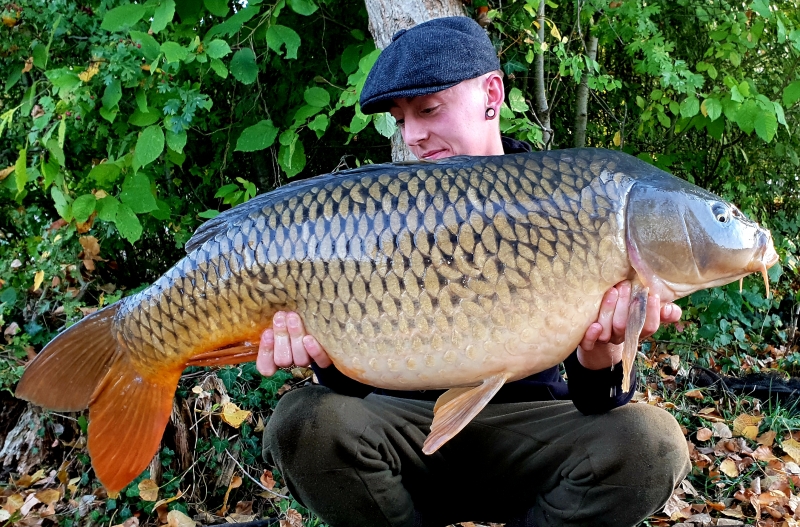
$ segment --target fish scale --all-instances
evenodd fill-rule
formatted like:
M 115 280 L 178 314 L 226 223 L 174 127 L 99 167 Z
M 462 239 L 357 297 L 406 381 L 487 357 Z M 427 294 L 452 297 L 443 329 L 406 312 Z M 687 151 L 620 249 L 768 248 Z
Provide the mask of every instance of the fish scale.
M 505 383 L 549 368 L 570 354 L 595 319 L 604 293 L 622 279 L 633 279 L 623 358 L 622 389 L 626 391 L 650 292 L 667 302 L 706 287 L 724 284 L 753 272 L 761 272 L 777 261 L 770 234 L 720 199 L 624 153 L 583 149 L 477 158 L 460 156 L 432 163 L 377 165 L 292 183 L 225 212 L 201 226 L 186 246 L 187 256 L 146 289 L 89 316 L 60 334 L 29 364 L 16 391 L 20 397 L 56 410 L 73 411 L 89 407 L 89 449 L 96 473 L 110 492 L 119 491 L 149 464 L 170 415 L 175 388 L 185 366 L 234 364 L 255 359 L 260 337 L 278 310 L 295 310 L 341 371 L 369 385 L 393 389 L 451 388 L 437 402 L 423 453 L 431 454 L 466 425 Z
M 506 156 L 460 167 L 423 166 L 411 171 L 401 165 L 376 167 L 340 175 L 323 185 L 305 184 L 305 188 L 287 199 L 273 201 L 228 222 L 150 289 L 128 299 L 115 318 L 136 366 L 166 355 L 184 363 L 203 348 L 228 346 L 242 341 L 255 341 L 276 310 L 295 310 L 341 370 L 363 382 L 387 388 L 424 390 L 435 381 L 440 388 L 473 384 L 490 373 L 513 370 L 511 380 L 542 370 L 563 360 L 563 350 L 554 351 L 551 341 L 577 342 L 594 315 L 604 290 L 627 276 L 628 268 L 620 226 L 621 200 L 631 182 L 626 177 L 600 181 L 601 172 L 614 173 L 616 161 L 581 163 L 592 170 L 589 178 L 575 154 L 552 153 L 535 162 L 523 156 Z M 195 311 L 175 308 L 184 297 L 175 284 L 192 283 L 194 304 L 217 307 Z M 149 328 L 161 324 L 161 333 L 157 343 L 148 342 L 135 327 Z M 519 305 L 535 299 L 532 309 L 520 310 Z M 168 326 L 168 319 L 180 324 L 182 332 Z M 524 333 L 526 322 L 538 331 Z M 585 211 L 581 222 L 576 211 Z

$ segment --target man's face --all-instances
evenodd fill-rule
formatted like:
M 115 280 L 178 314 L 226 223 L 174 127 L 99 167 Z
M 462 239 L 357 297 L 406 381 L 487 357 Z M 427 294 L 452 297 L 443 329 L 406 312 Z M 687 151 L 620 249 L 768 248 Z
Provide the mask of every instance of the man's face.
M 487 104 L 486 82 L 484 76 L 462 82 L 450 88 L 433 94 L 410 98 L 394 99 L 394 106 L 389 110 L 397 121 L 405 143 L 417 158 L 423 160 L 439 159 L 457 155 L 488 155 L 495 153 L 487 150 L 492 134 L 498 134 L 496 121 L 487 121 L 485 115 Z

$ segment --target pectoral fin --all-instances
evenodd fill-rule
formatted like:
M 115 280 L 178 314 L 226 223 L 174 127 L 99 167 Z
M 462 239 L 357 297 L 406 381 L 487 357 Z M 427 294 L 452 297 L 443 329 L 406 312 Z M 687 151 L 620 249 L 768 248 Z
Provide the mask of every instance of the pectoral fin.
M 464 428 L 485 406 L 503 385 L 508 377 L 506 373 L 493 376 L 484 380 L 482 384 L 473 388 L 455 388 L 447 391 L 438 399 L 434 409 L 434 417 L 431 427 L 431 431 L 425 441 L 422 449 L 425 454 L 432 454 Z
M 634 284 L 632 289 L 625 335 L 622 360 L 623 364 L 623 372 L 622 389 L 626 394 L 630 389 L 630 376 L 632 368 L 638 349 L 640 335 L 645 323 L 649 288 L 639 284 Z

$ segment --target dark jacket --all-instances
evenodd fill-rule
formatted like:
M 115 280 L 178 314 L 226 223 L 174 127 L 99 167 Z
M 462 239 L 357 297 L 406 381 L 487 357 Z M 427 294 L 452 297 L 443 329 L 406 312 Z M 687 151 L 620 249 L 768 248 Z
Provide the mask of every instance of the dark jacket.
M 585 414 L 602 413 L 625 404 L 631 400 L 636 388 L 636 372 L 632 372 L 632 387 L 627 393 L 621 391 L 622 375 L 622 367 L 621 362 L 610 369 L 592 370 L 582 367 L 575 351 L 563 362 L 568 382 L 564 380 L 557 366 L 503 386 L 490 403 L 505 403 L 529 401 L 572 400 L 578 410 Z M 399 391 L 378 389 L 347 377 L 334 367 L 322 368 L 312 365 L 320 383 L 341 394 L 362 397 L 372 393 L 412 399 L 435 400 L 444 392 L 440 390 L 408 391 Z M 531 146 L 527 143 L 504 137 L 502 137 L 504 153 L 531 152 Z

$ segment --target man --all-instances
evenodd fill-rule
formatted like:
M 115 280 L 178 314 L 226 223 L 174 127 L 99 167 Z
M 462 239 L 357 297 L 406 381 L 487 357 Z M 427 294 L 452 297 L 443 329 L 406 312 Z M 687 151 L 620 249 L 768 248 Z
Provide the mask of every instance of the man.
M 605 293 L 597 321 L 589 327 L 578 349 L 565 362 L 568 386 L 555 367 L 504 387 L 471 423 L 433 455 L 427 456 L 420 451 L 432 419 L 433 402 L 440 392 L 388 392 L 361 384 L 339 373 L 315 338 L 306 334 L 297 313 L 276 313 L 272 329 L 263 333 L 257 365 L 263 375 L 273 375 L 278 367 L 312 364 L 321 384 L 289 392 L 279 403 L 264 433 L 264 455 L 282 472 L 294 497 L 332 526 L 442 526 L 459 521 L 493 521 L 515 526 L 632 526 L 662 506 L 689 468 L 687 445 L 676 422 L 667 412 L 647 405 L 626 405 L 636 388 L 621 392 L 621 353 L 631 285 L 625 281 Z M 468 17 L 435 19 L 398 34 L 377 60 L 360 96 L 364 113 L 391 111 L 408 146 L 419 159 L 434 160 L 456 155 L 494 155 L 531 150 L 529 145 L 500 136 L 498 120 L 505 93 L 498 58 L 484 30 Z M 655 332 L 661 322 L 676 322 L 681 309 L 651 296 L 643 337 Z

